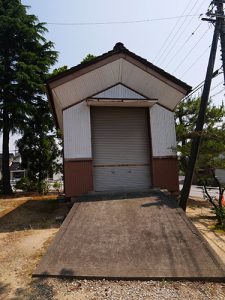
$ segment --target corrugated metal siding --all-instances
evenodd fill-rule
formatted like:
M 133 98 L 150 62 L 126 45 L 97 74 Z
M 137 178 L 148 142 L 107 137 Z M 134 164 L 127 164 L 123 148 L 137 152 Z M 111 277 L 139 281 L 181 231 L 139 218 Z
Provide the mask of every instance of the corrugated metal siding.
M 90 115 L 90 107 L 84 101 L 72 107 L 67 109 L 63 113 L 64 140 L 64 158 L 92 158 L 91 143 L 91 138 Z
M 134 167 L 106 167 L 98 168 L 94 167 L 93 173 L 94 179 L 94 191 L 110 190 L 137 189 L 145 189 L 150 187 L 150 175 L 149 166 L 138 167 Z
M 165 156 L 172 156 L 176 155 L 176 150 L 175 152 L 173 148 L 177 147 L 176 146 L 176 135 L 175 128 L 174 113 L 156 104 L 151 108 L 150 109 L 150 121 L 151 129 L 152 147 L 153 157 L 156 156 L 156 157 Z
M 96 191 L 126 188 L 148 188 L 150 185 L 150 168 L 149 164 L 150 160 L 150 148 L 147 117 L 148 110 L 144 108 L 127 108 L 93 107 L 91 110 L 92 136 L 93 161 L 94 171 L 94 188 Z
M 132 90 L 120 84 L 117 85 L 96 95 L 91 98 L 97 98 L 102 99 L 106 98 L 117 99 L 146 99 L 146 98 Z

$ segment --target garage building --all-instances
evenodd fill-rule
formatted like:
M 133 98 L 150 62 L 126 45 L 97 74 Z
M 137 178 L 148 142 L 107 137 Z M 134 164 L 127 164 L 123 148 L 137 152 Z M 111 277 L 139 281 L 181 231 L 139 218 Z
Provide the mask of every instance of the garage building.
M 174 113 L 176 106 L 191 89 L 188 85 L 125 48 L 122 43 L 117 43 L 112 50 L 90 61 L 79 65 L 57 75 L 50 79 L 47 86 L 49 99 L 51 103 L 57 125 L 63 131 L 64 145 L 64 180 L 66 197 L 78 196 L 89 192 L 95 192 L 144 190 L 153 187 L 165 188 L 174 193 L 179 192 Z

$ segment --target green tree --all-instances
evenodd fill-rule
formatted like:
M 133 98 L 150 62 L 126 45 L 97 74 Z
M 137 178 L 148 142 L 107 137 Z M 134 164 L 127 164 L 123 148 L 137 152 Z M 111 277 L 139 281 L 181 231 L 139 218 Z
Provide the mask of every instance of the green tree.
M 46 40 L 43 36 L 47 31 L 43 23 L 39 22 L 36 16 L 27 14 L 26 7 L 22 5 L 20 0 L 0 0 L 0 93 L 0 127 L 3 137 L 3 194 L 11 193 L 9 163 L 9 135 L 18 131 L 23 133 L 25 123 L 30 122 L 30 117 L 33 112 L 33 107 L 38 106 L 42 100 L 45 92 L 43 84 L 47 77 L 49 68 L 54 64 L 57 58 L 57 54 L 53 49 L 53 43 Z
M 44 179 L 45 180 L 49 175 L 59 171 L 60 163 L 58 163 L 58 159 L 60 155 L 60 148 L 56 141 L 57 132 L 54 128 L 53 119 L 47 101 L 43 100 L 43 103 L 38 107 L 34 107 L 33 110 L 32 117 L 27 123 L 26 129 L 24 131 L 22 138 L 17 141 L 17 145 L 22 158 L 22 167 L 26 169 L 29 180 L 36 183 L 39 187 Z
M 50 77 L 53 76 L 57 75 L 67 70 L 68 68 L 65 64 L 64 66 L 54 69 L 52 73 L 51 72 Z
M 81 61 L 81 63 L 85 63 L 90 61 L 96 58 L 97 57 L 91 54 L 87 54 L 85 58 Z
M 217 107 L 213 104 L 211 99 L 210 99 L 207 110 L 206 115 L 204 130 L 201 134 L 202 136 L 199 153 L 196 165 L 196 170 L 207 167 L 213 168 L 214 167 L 225 167 L 225 157 L 222 155 L 225 154 L 225 126 L 224 121 L 225 113 L 225 109 L 223 104 Z M 175 113 L 176 123 L 177 145 L 177 149 L 179 156 L 180 169 L 185 173 L 187 169 L 191 146 L 191 140 L 195 133 L 194 132 L 195 127 L 200 104 L 200 98 L 194 99 L 188 99 L 180 103 L 177 108 Z

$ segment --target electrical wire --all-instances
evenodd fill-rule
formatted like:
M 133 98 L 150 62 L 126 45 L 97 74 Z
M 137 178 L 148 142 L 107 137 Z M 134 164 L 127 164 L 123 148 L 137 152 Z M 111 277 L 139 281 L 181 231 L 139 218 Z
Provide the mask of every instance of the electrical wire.
M 175 53 L 169 61 L 165 67 L 166 69 L 170 63 L 174 60 L 177 55 L 184 47 L 188 42 L 194 35 L 199 28 L 202 24 L 201 22 L 197 27 L 185 41 Z
M 207 29 L 200 38 L 194 45 L 191 49 L 186 55 L 183 59 L 174 70 L 173 72 L 175 73 L 185 61 L 196 47 L 204 37 L 209 30 L 211 28 L 207 28 Z
M 191 92 L 182 99 L 183 100 L 190 98 L 190 96 L 194 94 L 196 92 L 201 88 L 202 88 L 205 82 L 205 80 L 202 81 L 202 82 L 198 84 L 195 88 L 193 88 Z M 214 79 L 215 78 L 219 75 L 222 74 L 218 72 L 224 67 L 222 65 L 221 67 L 217 69 L 217 70 L 213 72 L 212 78 Z
M 185 18 L 182 23 L 180 27 L 178 29 L 174 34 L 172 39 L 170 41 L 170 47 L 165 49 L 156 63 L 159 63 L 161 61 L 161 65 L 162 64 L 171 52 L 174 47 L 179 39 L 181 35 L 180 33 L 178 36 L 178 34 L 181 30 L 185 24 L 187 19 L 188 18 Z M 200 0 L 196 0 L 194 4 L 189 12 L 189 14 L 191 14 L 197 4 L 197 2 Z M 202 6 L 202 1 L 201 4 Z M 175 39 L 175 43 L 174 41 Z M 198 9 L 199 11 L 199 8 Z M 162 62 L 161 60 L 162 59 Z
M 45 24 L 50 25 L 69 26 L 78 26 L 97 25 L 110 25 L 123 24 L 142 23 L 158 21 L 170 20 L 174 19 L 178 19 L 192 17 L 199 16 L 196 14 L 190 14 L 186 15 L 174 16 L 170 17 L 158 18 L 147 19 L 139 20 L 118 21 L 114 21 L 98 22 L 82 22 L 72 23 L 54 22 L 48 22 Z
M 157 60 L 155 59 L 158 59 L 158 55 L 159 57 L 162 51 L 166 45 L 172 34 L 179 23 L 180 21 L 180 19 L 177 20 L 177 21 L 170 32 L 166 39 L 163 43 L 160 49 L 154 59 L 153 62 Z M 184 10 L 183 9 L 182 15 L 184 15 L 184 14 L 190 5 L 191 3 L 192 2 L 188 0 Z
M 208 46 L 201 54 L 202 55 L 199 55 L 196 59 L 188 68 L 188 69 L 185 70 L 181 76 L 178 76 L 182 79 L 187 72 L 196 64 L 199 60 L 200 59 L 204 56 L 211 47 L 212 44 Z
M 222 84 L 224 85 L 224 80 L 220 82 L 211 89 L 212 92 L 214 90 Z
M 218 92 L 211 96 L 210 97 L 212 98 L 218 95 L 223 92 L 225 92 L 225 88 L 223 86 L 223 89 L 222 89 Z

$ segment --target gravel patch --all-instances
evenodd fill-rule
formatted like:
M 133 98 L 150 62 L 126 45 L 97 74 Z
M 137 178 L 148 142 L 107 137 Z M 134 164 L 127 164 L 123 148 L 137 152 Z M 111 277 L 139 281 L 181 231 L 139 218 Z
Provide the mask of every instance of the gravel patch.
M 56 299 L 69 300 L 71 299 L 82 300 L 86 299 L 91 300 L 138 300 L 145 300 L 178 299 L 189 299 L 204 300 L 208 299 L 223 300 L 225 299 L 225 283 L 213 283 L 191 282 L 179 282 L 157 281 L 119 281 L 97 280 L 96 281 L 90 280 L 46 279 L 36 279 L 40 282 L 35 284 L 35 298 L 29 298 L 32 299 Z

